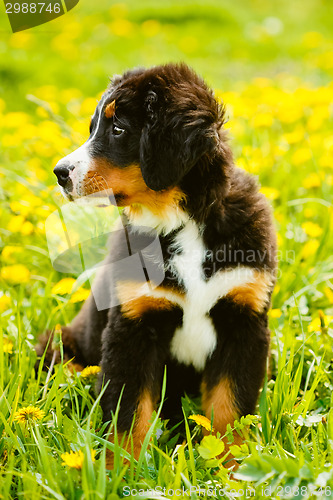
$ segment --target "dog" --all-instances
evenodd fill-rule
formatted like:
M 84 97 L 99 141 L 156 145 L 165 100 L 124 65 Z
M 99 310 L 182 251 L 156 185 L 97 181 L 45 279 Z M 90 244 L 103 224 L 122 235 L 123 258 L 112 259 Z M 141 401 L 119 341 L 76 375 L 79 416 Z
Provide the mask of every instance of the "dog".
M 172 416 L 183 392 L 201 393 L 203 413 L 213 421 L 214 430 L 223 436 L 235 419 L 254 412 L 266 369 L 270 340 L 267 317 L 276 273 L 276 238 L 270 207 L 253 177 L 235 166 L 224 125 L 225 111 L 203 79 L 185 64 L 167 64 L 146 69 L 135 69 L 114 77 L 98 104 L 91 121 L 90 136 L 85 144 L 58 162 L 54 170 L 63 193 L 69 200 L 112 192 L 114 203 L 123 208 L 123 221 L 128 237 L 148 238 L 157 234 L 162 256 L 163 279 L 156 284 L 145 273 L 146 282 L 130 271 L 100 272 L 94 285 L 96 292 L 108 290 L 118 299 L 117 304 L 104 310 L 98 310 L 94 293 L 90 296 L 71 325 L 63 328 L 63 344 L 66 357 L 83 366 L 101 364 L 101 381 L 108 384 L 101 400 L 104 420 L 109 422 L 120 400 L 117 428 L 120 434 L 128 433 L 133 422 L 133 454 L 138 457 L 154 409 L 159 400 L 165 366 L 167 371 L 167 395 L 163 409 Z M 125 239 L 116 234 L 111 243 L 110 257 L 119 261 L 128 255 Z M 37 352 L 41 355 L 47 342 L 47 336 L 38 345 Z

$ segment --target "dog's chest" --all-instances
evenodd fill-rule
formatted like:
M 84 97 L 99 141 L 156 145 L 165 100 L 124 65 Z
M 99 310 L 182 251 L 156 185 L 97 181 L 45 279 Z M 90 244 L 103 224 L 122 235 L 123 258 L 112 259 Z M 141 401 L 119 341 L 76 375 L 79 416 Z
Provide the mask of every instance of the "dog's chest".
M 193 221 L 189 221 L 176 237 L 172 246 L 174 253 L 170 261 L 170 269 L 175 278 L 184 285 L 186 293 L 183 305 L 183 325 L 175 331 L 171 345 L 171 353 L 178 361 L 188 365 L 192 364 L 197 370 L 202 370 L 206 363 L 207 358 L 211 355 L 216 346 L 217 338 L 215 329 L 209 314 L 210 310 L 219 296 L 219 291 L 214 289 L 214 284 L 213 280 L 206 281 L 204 277 L 203 266 L 206 250 L 198 227 Z

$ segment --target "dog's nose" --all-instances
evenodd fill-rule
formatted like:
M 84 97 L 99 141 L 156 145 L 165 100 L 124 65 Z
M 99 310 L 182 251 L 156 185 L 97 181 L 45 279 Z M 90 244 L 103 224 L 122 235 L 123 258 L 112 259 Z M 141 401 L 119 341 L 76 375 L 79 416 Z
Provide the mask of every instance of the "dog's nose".
M 65 187 L 69 179 L 69 175 L 70 171 L 74 169 L 74 166 L 68 163 L 58 163 L 54 169 L 53 171 L 55 175 L 56 175 L 58 180 L 58 184 L 63 187 Z

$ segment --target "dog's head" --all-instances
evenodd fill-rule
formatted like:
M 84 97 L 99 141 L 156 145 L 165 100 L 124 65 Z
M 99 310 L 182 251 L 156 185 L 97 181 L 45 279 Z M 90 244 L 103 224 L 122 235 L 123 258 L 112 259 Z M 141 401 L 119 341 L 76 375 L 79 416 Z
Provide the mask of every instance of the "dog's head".
M 135 203 L 149 204 L 149 200 L 178 188 L 182 180 L 204 156 L 213 156 L 218 145 L 219 133 L 223 118 L 223 110 L 216 101 L 212 92 L 198 76 L 185 65 L 168 64 L 146 70 L 142 69 L 127 72 L 121 77 L 115 77 L 99 102 L 91 121 L 89 138 L 85 144 L 61 160 L 53 170 L 64 193 L 70 199 L 111 191 L 120 207 Z

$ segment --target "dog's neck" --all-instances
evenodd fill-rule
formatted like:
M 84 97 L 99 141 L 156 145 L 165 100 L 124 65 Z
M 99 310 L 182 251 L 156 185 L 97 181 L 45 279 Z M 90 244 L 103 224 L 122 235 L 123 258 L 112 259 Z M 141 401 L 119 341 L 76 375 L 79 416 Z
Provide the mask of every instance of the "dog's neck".
M 148 231 L 153 228 L 160 235 L 166 235 L 178 229 L 182 226 L 189 220 L 189 216 L 185 210 L 178 203 L 167 207 L 161 211 L 156 211 L 143 205 L 135 204 L 124 208 L 124 212 L 130 223 L 141 231 Z
M 230 178 L 234 166 L 231 151 L 228 149 L 224 151 L 218 150 L 216 154 L 212 157 L 205 157 L 200 160 L 183 180 L 181 184 L 181 188 L 184 192 L 186 196 L 186 210 L 190 217 L 200 224 L 204 224 L 207 218 L 213 213 L 221 212 L 223 209 L 224 200 L 228 193 L 230 188 Z
M 225 197 L 229 190 L 230 184 L 229 176 L 233 168 L 233 163 L 231 151 L 228 147 L 218 148 L 216 154 L 212 157 L 203 157 L 190 171 L 184 178 L 180 185 L 180 190 L 184 193 L 183 197 L 174 200 L 169 204 L 163 207 L 159 206 L 155 208 L 151 206 L 148 207 L 142 204 L 133 204 L 125 208 L 124 211 L 130 223 L 145 230 L 154 229 L 161 235 L 166 235 L 182 227 L 188 220 L 192 219 L 200 224 L 204 224 L 207 218 L 213 213 L 217 213 L 223 211 L 223 202 Z

